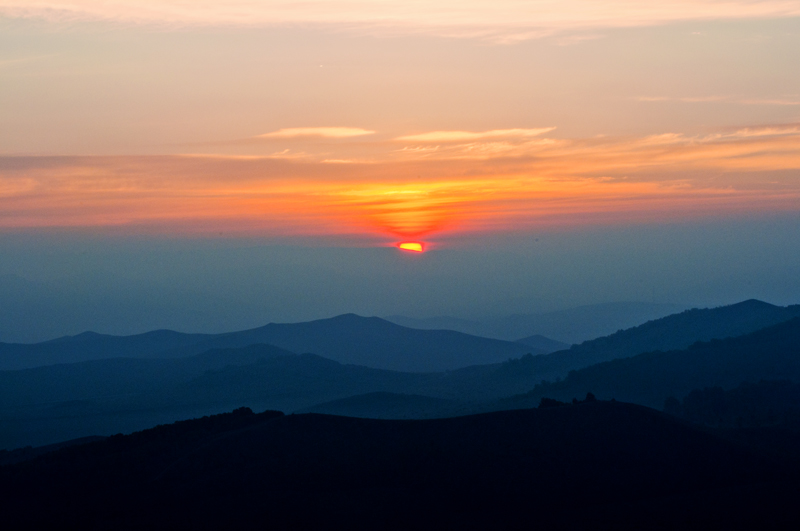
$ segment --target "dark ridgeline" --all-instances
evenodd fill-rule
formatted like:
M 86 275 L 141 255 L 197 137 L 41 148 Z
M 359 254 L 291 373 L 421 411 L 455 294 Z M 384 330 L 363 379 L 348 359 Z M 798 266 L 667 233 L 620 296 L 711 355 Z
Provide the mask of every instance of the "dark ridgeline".
M 755 383 L 745 382 L 735 388 L 726 390 L 721 387 L 708 387 L 693 390 L 680 401 L 671 396 L 665 400 L 664 411 L 693 422 L 720 428 L 754 428 L 773 427 L 789 429 L 800 432 L 800 383 L 784 380 L 762 380 Z
M 645 351 L 682 349 L 695 342 L 741 335 L 800 316 L 800 305 L 783 308 L 752 300 L 729 306 L 701 310 L 695 309 L 648 322 L 642 325 L 562 350 L 568 345 L 537 335 L 529 336 L 514 342 L 474 336 L 450 330 L 423 330 L 404 327 L 376 317 L 362 317 L 352 314 L 302 323 L 284 324 L 272 323 L 256 329 L 220 334 L 185 334 L 167 330 L 159 330 L 132 336 L 113 336 L 89 332 L 34 344 L 0 343 L 0 371 L 111 358 L 152 358 L 163 359 L 187 357 L 213 349 L 237 348 L 257 344 L 270 344 L 295 353 L 313 353 L 339 362 L 393 370 L 425 372 L 451 370 L 471 365 L 496 363 L 528 353 L 543 354 L 562 348 L 556 355 L 539 359 L 535 368 L 538 372 L 556 375 L 606 360 L 634 355 Z
M 519 339 L 516 342 L 536 349 L 546 354 L 563 350 L 570 348 L 570 345 L 562 342 L 551 339 L 539 334 L 535 334 L 530 336 Z
M 588 401 L 573 405 L 423 421 L 388 421 L 308 414 L 284 416 L 274 411 L 256 415 L 245 409 L 63 449 L 14 466 L 0 467 L 0 510 L 7 528 L 73 527 L 103 529 L 136 528 L 367 528 L 371 529 L 512 528 L 665 528 L 757 525 L 763 528 L 798 520 L 798 470 L 651 409 L 617 402 Z
M 735 388 L 726 390 L 720 387 L 709 387 L 693 390 L 681 401 L 671 396 L 664 403 L 664 411 L 695 423 L 714 428 L 717 433 L 731 440 L 757 449 L 761 452 L 786 462 L 792 462 L 800 466 L 800 383 L 784 380 L 762 381 L 755 383 L 746 382 Z
M 299 409 L 296 413 L 315 413 L 344 416 L 380 419 L 414 419 L 437 418 L 456 416 L 468 414 L 474 411 L 474 405 L 464 402 L 426 396 L 397 393 L 375 392 L 362 394 L 318 404 L 308 408 Z
M 532 407 L 544 396 L 567 400 L 591 391 L 604 400 L 611 398 L 661 408 L 668 397 L 684 397 L 693 390 L 713 386 L 731 389 L 743 382 L 785 379 L 800 381 L 800 317 L 739 337 L 697 343 L 684 350 L 664 352 L 650 352 L 627 358 L 605 362 L 572 372 L 562 381 L 541 383 L 527 394 L 507 399 L 495 404 L 496 410 L 514 407 Z
M 613 302 L 580 306 L 567 309 L 534 314 L 518 313 L 499 318 L 480 321 L 474 321 L 450 317 L 439 317 L 418 319 L 401 316 L 387 316 L 387 320 L 412 328 L 429 329 L 447 329 L 460 331 L 469 334 L 508 340 L 517 340 L 540 334 L 558 342 L 563 342 L 561 347 L 555 348 L 550 351 L 566 348 L 571 344 L 610 334 L 620 329 L 625 329 L 684 310 L 685 306 L 673 304 L 660 304 L 641 302 Z M 505 312 L 514 304 L 497 310 Z
M 688 311 L 549 355 L 526 355 L 500 363 L 468 367 L 444 372 L 414 373 L 391 371 L 341 363 L 312 354 L 300 354 L 265 344 L 206 350 L 190 356 L 163 359 L 117 358 L 0 372 L 0 449 L 44 445 L 81 437 L 139 430 L 161 423 L 227 411 L 242 405 L 258 410 L 309 411 L 377 418 L 430 418 L 535 406 L 544 395 L 568 401 L 591 390 L 604 399 L 613 398 L 660 408 L 669 395 L 680 399 L 694 389 L 710 386 L 735 387 L 742 382 L 784 378 L 800 380 L 794 347 L 800 340 L 800 334 L 789 320 L 798 307 L 781 308 L 753 300 L 727 307 Z M 309 329 L 317 330 L 308 340 L 323 342 L 325 337 L 338 337 L 338 348 L 345 348 L 345 339 L 362 325 L 375 332 L 371 340 L 350 341 L 360 353 L 377 343 L 383 328 L 400 333 L 404 337 L 387 336 L 392 348 L 412 348 L 426 337 L 435 339 L 428 347 L 433 349 L 452 335 L 474 346 L 486 340 L 449 332 L 410 330 L 376 319 L 344 316 L 334 319 L 297 325 L 272 325 L 250 332 L 277 330 L 294 334 Z M 649 342 L 657 346 L 684 345 L 700 338 L 723 337 L 783 319 L 784 325 L 760 332 L 752 340 L 745 337 L 696 345 L 686 350 L 644 354 L 586 367 L 568 375 L 566 369 L 600 357 L 627 356 Z M 257 340 L 257 336 L 235 334 L 236 341 Z M 200 345 L 190 345 L 189 351 L 208 348 L 207 336 Z M 543 381 L 562 377 L 566 379 L 538 385 Z M 213 335 L 213 341 L 230 340 Z M 69 344 L 83 340 L 62 340 Z
M 646 352 L 676 350 L 682 350 L 697 342 L 739 336 L 781 323 L 800 316 L 800 305 L 781 307 L 755 300 L 749 300 L 737 304 L 709 309 L 692 309 L 648 322 L 638 326 L 576 345 L 564 350 L 528 359 L 524 371 L 539 375 L 539 380 L 562 378 L 570 371 L 619 358 L 626 358 Z
M 269 344 L 298 354 L 313 353 L 341 363 L 398 371 L 423 372 L 452 370 L 471 365 L 496 363 L 528 353 L 541 353 L 535 348 L 519 343 L 473 336 L 449 330 L 420 330 L 403 327 L 376 317 L 361 317 L 351 313 L 336 317 L 303 323 L 283 324 L 272 323 L 256 329 L 222 334 L 184 334 L 165 330 L 130 336 L 115 336 L 87 333 L 34 344 L 18 344 L 0 343 L 0 369 L 21 369 L 55 364 L 124 357 L 169 359 L 192 356 L 213 349 L 239 348 L 255 344 Z

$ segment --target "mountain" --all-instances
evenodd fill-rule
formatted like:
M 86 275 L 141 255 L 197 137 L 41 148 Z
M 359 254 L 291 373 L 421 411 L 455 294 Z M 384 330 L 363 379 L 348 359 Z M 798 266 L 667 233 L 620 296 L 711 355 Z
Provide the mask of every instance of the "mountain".
M 530 407 L 544 397 L 567 400 L 592 392 L 599 398 L 611 398 L 661 408 L 669 397 L 683 398 L 693 390 L 708 387 L 734 388 L 742 383 L 784 379 L 800 383 L 800 317 L 743 336 L 697 343 L 684 350 L 648 352 L 628 358 L 617 359 L 570 372 L 564 380 L 539 384 L 527 394 L 502 401 L 493 407 L 500 409 L 511 407 Z
M 143 359 L 121 358 L 49 366 L 17 371 L 0 371 L 0 448 L 10 449 L 28 445 L 41 445 L 89 435 L 109 435 L 120 432 L 131 432 L 156 424 L 221 412 L 242 404 L 260 408 L 280 409 L 289 411 L 323 402 L 376 391 L 415 392 L 432 379 L 441 380 L 444 375 L 401 373 L 343 364 L 311 354 L 298 355 L 271 345 L 253 345 L 236 349 L 217 349 L 186 358 L 170 359 Z
M 709 309 L 692 309 L 648 322 L 635 327 L 573 346 L 566 350 L 526 359 L 521 369 L 535 378 L 552 380 L 566 376 L 569 371 L 583 368 L 594 364 L 619 358 L 630 357 L 647 351 L 684 349 L 698 341 L 706 341 L 742 335 L 789 320 L 800 315 L 800 305 L 782 307 L 755 300 L 750 300 L 735 304 Z
M 683 349 L 698 341 L 706 341 L 744 335 L 788 320 L 800 316 L 800 305 L 782 307 L 755 300 L 748 300 L 736 304 L 709 309 L 692 309 L 651 321 L 632 328 L 618 331 L 614 334 L 576 345 L 570 348 L 570 356 L 586 365 L 621 357 L 627 357 L 647 351 Z
M 127 336 L 117 336 L 86 332 L 73 336 L 68 336 L 44 342 L 31 344 L 7 343 L 0 343 L 0 370 L 14 370 L 65 363 L 72 363 L 98 359 L 132 357 L 144 358 L 171 357 L 169 353 L 177 349 L 187 348 L 209 337 L 203 334 L 187 334 L 166 330 L 157 330 L 142 334 Z
M 511 528 L 528 527 L 533 522 L 547 529 L 594 528 L 634 529 L 651 528 L 654 521 L 665 528 L 749 525 L 768 526 L 777 519 L 796 518 L 797 471 L 657 411 L 629 404 L 594 401 L 572 406 L 512 411 L 427 421 L 362 419 L 313 414 L 283 416 L 276 412 L 254 413 L 244 409 L 62 449 L 16 465 L 0 467 L 0 509 L 7 527 L 18 527 L 247 529 L 269 527 L 285 529 L 331 528 L 372 529 Z
M 640 302 L 615 302 L 581 306 L 574 308 L 535 315 L 523 314 L 514 315 L 485 323 L 491 332 L 487 337 L 506 337 L 516 339 L 536 334 L 540 334 L 568 344 L 573 344 L 603 336 L 644 323 L 649 320 L 660 318 L 685 309 L 684 306 L 672 304 L 660 304 Z
M 249 330 L 215 335 L 187 334 L 163 330 L 131 336 L 110 336 L 90 332 L 36 344 L 0 343 L 0 370 L 19 369 L 108 358 L 134 357 L 139 358 L 171 358 L 186 357 L 212 349 L 243 347 L 261 343 L 271 344 L 296 353 L 311 352 L 339 362 L 393 370 L 414 371 L 444 371 L 472 365 L 495 363 L 531 352 L 533 348 L 521 344 L 473 336 L 448 330 L 419 330 L 403 327 L 375 317 L 361 317 L 351 313 L 333 318 L 294 324 L 272 324 Z
M 410 328 L 428 329 L 450 329 L 474 335 L 512 341 L 536 335 L 542 335 L 568 345 L 596 338 L 683 310 L 685 306 L 670 304 L 661 304 L 638 302 L 615 302 L 582 306 L 564 310 L 535 314 L 516 314 L 501 318 L 476 321 L 447 317 L 437 317 L 425 319 L 418 319 L 401 316 L 391 316 L 385 319 Z
M 387 407 L 384 417 L 399 409 L 431 416 L 434 409 L 424 400 L 460 407 L 439 409 L 442 415 L 450 415 L 473 410 L 459 406 L 467 402 L 492 400 L 531 389 L 533 383 L 527 375 L 516 370 L 519 360 L 511 360 L 502 364 L 470 367 L 453 371 L 430 373 L 409 373 L 342 364 L 313 354 L 298 355 L 271 345 L 253 345 L 234 349 L 216 349 L 185 358 L 165 359 L 109 359 L 0 372 L 0 448 L 11 449 L 28 445 L 42 445 L 89 435 L 109 435 L 120 432 L 128 433 L 156 424 L 216 413 L 240 406 L 296 411 L 333 401 L 349 399 L 371 415 Z
M 800 383 L 784 380 L 762 380 L 758 382 L 744 382 L 734 389 L 724 389 L 719 386 L 693 390 L 680 401 L 674 398 L 665 401 L 664 411 L 694 422 L 711 426 L 731 428 L 755 428 L 772 427 L 800 432 Z
M 452 337 L 473 341 L 506 344 L 450 332 L 408 330 L 381 320 L 346 316 L 335 319 L 296 325 L 277 325 L 229 335 L 200 337 L 200 342 L 168 351 L 163 359 L 119 358 L 0 372 L 0 449 L 51 443 L 84 436 L 129 432 L 155 424 L 226 411 L 236 406 L 287 411 L 312 411 L 387 418 L 449 416 L 484 410 L 536 406 L 548 386 L 542 387 L 530 396 L 502 403 L 497 400 L 530 392 L 544 380 L 555 380 L 605 357 L 625 356 L 647 345 L 685 345 L 706 337 L 720 337 L 785 317 L 798 307 L 782 308 L 748 300 L 741 304 L 709 310 L 691 310 L 564 351 L 542 356 L 523 355 L 503 362 L 428 373 L 392 371 L 343 363 L 311 354 L 298 355 L 288 350 L 263 344 L 237 348 L 214 348 L 193 356 L 191 352 L 218 344 L 249 343 L 265 336 L 277 342 L 304 336 L 305 341 L 323 343 L 325 337 L 333 337 L 331 352 L 347 346 L 347 333 L 355 343 L 360 325 L 374 331 L 389 329 L 387 337 L 377 333 L 357 345 L 361 352 L 369 352 L 384 336 L 409 349 L 430 337 L 429 354 L 436 341 Z M 634 393 L 623 395 L 614 390 L 647 383 L 651 377 L 636 372 L 603 376 L 616 387 L 609 389 L 591 380 L 558 393 L 556 398 L 569 400 L 591 391 L 604 398 L 623 398 L 660 408 L 668 396 L 715 384 L 728 365 L 720 360 L 707 369 L 707 379 L 696 381 L 677 373 L 676 382 L 684 378 L 686 386 L 652 398 Z M 754 361 L 754 367 L 729 383 L 734 386 L 756 374 L 768 379 L 787 378 L 778 371 L 765 371 Z M 94 339 L 93 334 L 63 341 L 68 343 Z M 355 321 L 356 327 L 333 326 L 342 321 Z M 663 372 L 661 367 L 647 370 Z
M 553 340 L 538 334 L 523 338 L 516 341 L 517 342 L 541 351 L 546 354 L 570 348 L 568 344 Z
M 481 322 L 470 320 L 446 316 L 442 316 L 427 318 L 416 318 L 399 315 L 391 315 L 383 318 L 386 320 L 405 327 L 417 329 L 432 330 L 452 330 L 478 336 L 489 337 L 484 335 L 485 331 Z M 514 338 L 501 338 L 511 340 Z
M 415 372 L 451 370 L 472 365 L 497 363 L 530 352 L 532 348 L 516 343 L 479 337 L 448 330 L 421 330 L 404 327 L 376 317 L 362 317 L 352 314 L 345 314 L 334 318 L 294 324 L 269 324 L 261 328 L 217 336 L 205 340 L 183 351 L 194 352 L 212 348 L 240 346 L 256 343 L 267 343 L 298 353 L 310 352 L 341 363 L 391 370 Z
M 298 410 L 297 413 L 315 413 L 353 417 L 380 419 L 414 419 L 450 417 L 470 412 L 474 409 L 470 404 L 458 401 L 425 396 L 382 392 L 373 392 L 318 404 L 311 407 Z

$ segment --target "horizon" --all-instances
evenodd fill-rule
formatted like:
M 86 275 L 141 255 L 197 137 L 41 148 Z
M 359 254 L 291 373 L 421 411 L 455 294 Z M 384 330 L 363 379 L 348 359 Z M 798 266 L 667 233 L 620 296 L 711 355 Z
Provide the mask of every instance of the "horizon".
M 350 312 L 366 315 L 445 316 L 483 320 L 516 313 L 539 313 L 618 300 L 709 307 L 755 298 L 782 305 L 800 302 L 796 265 L 800 259 L 800 76 L 800 7 L 794 2 L 672 1 L 651 6 L 612 1 L 490 3 L 485 1 L 416 3 L 322 0 L 310 4 L 197 1 L 190 10 L 181 2 L 50 0 L 34 3 L 0 0 L 0 228 L 0 295 L 17 305 L 6 326 L 0 338 L 45 337 L 83 330 L 127 334 L 161 327 L 190 331 L 242 329 L 263 322 L 298 322 Z

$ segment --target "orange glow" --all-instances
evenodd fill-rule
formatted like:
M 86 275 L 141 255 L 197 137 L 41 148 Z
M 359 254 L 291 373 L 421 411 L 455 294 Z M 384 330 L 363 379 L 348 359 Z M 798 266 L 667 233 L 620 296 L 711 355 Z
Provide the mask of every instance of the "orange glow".
M 434 235 L 525 230 L 532 227 L 674 220 L 690 216 L 800 209 L 800 125 L 743 129 L 698 138 L 672 134 L 635 138 L 552 139 L 520 137 L 469 143 L 429 147 L 412 144 L 398 149 L 398 141 L 363 143 L 360 162 L 330 164 L 313 153 L 311 144 L 303 156 L 290 160 L 267 157 L 234 157 L 218 155 L 147 157 L 67 157 L 51 159 L 0 157 L 0 231 L 40 227 L 127 227 L 134 232 L 261 235 L 271 237 L 315 236 L 358 237 L 415 244 Z M 324 145 L 324 156 L 329 159 L 331 147 Z
M 402 250 L 421 253 L 424 252 L 423 244 L 419 242 L 402 242 L 397 245 L 398 248 Z

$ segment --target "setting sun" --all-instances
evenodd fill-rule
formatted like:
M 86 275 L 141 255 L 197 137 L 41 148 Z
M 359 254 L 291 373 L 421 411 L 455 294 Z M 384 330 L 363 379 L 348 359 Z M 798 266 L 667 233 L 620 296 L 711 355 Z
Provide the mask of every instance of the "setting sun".
M 403 242 L 398 244 L 398 248 L 402 250 L 421 253 L 424 252 L 422 243 L 418 242 Z

